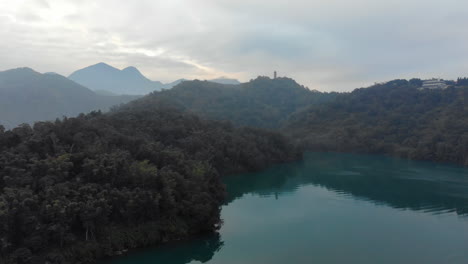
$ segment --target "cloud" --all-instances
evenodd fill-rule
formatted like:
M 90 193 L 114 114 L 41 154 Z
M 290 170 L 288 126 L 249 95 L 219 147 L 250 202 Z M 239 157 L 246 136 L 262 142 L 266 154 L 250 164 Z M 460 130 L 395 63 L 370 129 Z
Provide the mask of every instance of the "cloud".
M 50 6 L 47 0 L 36 0 L 35 2 L 38 7 L 46 8 L 50 8 Z
M 466 44 L 468 40 L 465 27 L 468 23 L 468 2 L 459 0 L 406 0 L 358 0 L 352 1 L 330 0 L 307 1 L 303 0 L 278 1 L 266 0 L 202 0 L 198 1 L 180 0 L 142 0 L 130 1 L 102 0 L 98 1 L 86 0 L 19 0 L 0 2 L 0 39 L 5 40 L 0 43 L 0 69 L 27 66 L 43 71 L 55 71 L 66 75 L 77 69 L 101 61 L 107 62 L 121 68 L 131 65 L 138 67 L 148 77 L 163 81 L 169 81 L 181 78 L 195 78 L 204 79 L 226 76 L 246 81 L 259 75 L 271 75 L 273 70 L 296 79 L 310 88 L 321 90 L 347 90 L 394 78 L 433 77 L 454 78 L 468 75 Z

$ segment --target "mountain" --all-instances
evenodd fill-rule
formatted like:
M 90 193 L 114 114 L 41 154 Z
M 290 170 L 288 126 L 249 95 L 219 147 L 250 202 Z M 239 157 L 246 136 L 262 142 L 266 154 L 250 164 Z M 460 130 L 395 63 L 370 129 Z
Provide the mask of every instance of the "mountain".
M 144 95 L 156 90 L 160 90 L 166 86 L 159 81 L 152 81 L 142 75 L 138 69 L 134 67 L 128 67 L 122 70 L 120 70 L 104 63 L 100 63 L 75 71 L 68 77 L 70 79 L 94 91 L 104 91 L 120 95 Z
M 35 121 L 52 120 L 66 116 L 74 116 L 80 113 L 95 110 L 107 110 L 114 105 L 124 103 L 136 98 L 133 96 L 104 96 L 98 95 L 92 91 L 58 74 L 41 74 L 29 68 L 19 68 L 0 72 L 0 124 L 10 128 L 22 123 L 31 123 Z
M 229 84 L 236 85 L 242 83 L 235 79 L 232 79 L 224 77 L 220 77 L 220 78 L 210 80 L 208 81 L 222 84 Z
M 307 106 L 315 104 L 320 104 L 331 100 L 337 95 L 334 93 L 324 93 L 312 91 L 288 78 L 283 78 L 271 79 L 267 77 L 260 77 L 249 82 L 236 85 L 230 84 L 221 84 L 209 81 L 185 81 L 169 90 L 152 93 L 152 94 L 125 106 L 126 107 L 145 107 L 159 102 L 170 103 L 181 109 L 189 111 L 206 118 L 220 120 L 228 120 L 237 125 L 265 128 L 278 128 L 283 121 L 291 114 Z
M 225 196 L 225 190 L 221 175 L 257 170 L 274 163 L 288 161 L 299 157 L 290 143 L 280 134 L 249 128 L 237 128 L 223 122 L 210 121 L 158 104 L 136 108 L 132 110 L 115 110 L 104 114 L 97 112 L 53 122 L 39 122 L 32 127 L 25 125 L 6 131 L 0 130 L 0 264 L 36 263 L 96 263 L 95 259 L 111 256 L 122 250 L 156 245 L 168 242 L 184 240 L 199 235 L 215 232 L 221 224 L 220 213 Z
M 120 70 L 105 63 L 102 62 L 73 72 L 68 78 L 94 91 L 107 95 L 111 94 L 116 95 L 145 95 L 154 91 L 158 91 L 164 89 L 169 89 L 187 80 L 185 79 L 179 79 L 173 82 L 167 83 L 162 83 L 158 81 L 153 81 L 143 76 L 137 68 L 133 67 L 128 67 L 122 70 Z M 208 81 L 223 84 L 241 84 L 238 80 L 222 77 Z
M 207 81 L 216 83 L 221 84 L 226 84 L 237 85 L 242 83 L 235 79 L 224 78 L 226 77 L 221 77 L 219 78 L 207 80 Z M 186 81 L 192 81 L 187 79 L 182 78 L 170 83 L 163 84 L 162 88 L 165 89 L 170 89 L 179 84 Z
M 468 99 L 468 87 L 458 86 L 452 86 L 446 89 L 419 89 L 417 82 L 404 80 L 395 80 L 384 84 L 380 84 L 367 88 L 357 89 L 350 93 L 339 94 L 336 99 L 324 104 L 312 106 L 291 116 L 283 128 L 283 132 L 296 140 L 301 145 L 314 150 L 374 153 L 389 154 L 406 158 L 456 163 L 468 166 L 468 108 L 466 103 Z
M 55 72 L 46 72 L 42 74 L 55 75 L 61 75 Z
M 172 82 L 164 84 L 163 85 L 162 89 L 170 89 L 179 84 L 185 81 L 187 81 L 187 79 L 183 79 L 183 78 Z

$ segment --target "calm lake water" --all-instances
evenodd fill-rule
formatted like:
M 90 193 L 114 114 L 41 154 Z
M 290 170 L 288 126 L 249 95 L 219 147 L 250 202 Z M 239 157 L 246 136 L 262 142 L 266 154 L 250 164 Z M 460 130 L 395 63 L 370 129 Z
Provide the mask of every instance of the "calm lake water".
M 253 264 L 264 263 L 373 263 L 468 263 L 468 169 L 449 165 L 404 160 L 381 156 L 329 153 L 306 153 L 303 161 L 277 166 L 262 172 L 225 177 L 230 197 L 222 211 L 223 226 L 218 235 L 192 241 L 137 251 L 106 262 L 112 264 L 149 263 L 168 263 L 172 264 L 193 263 Z

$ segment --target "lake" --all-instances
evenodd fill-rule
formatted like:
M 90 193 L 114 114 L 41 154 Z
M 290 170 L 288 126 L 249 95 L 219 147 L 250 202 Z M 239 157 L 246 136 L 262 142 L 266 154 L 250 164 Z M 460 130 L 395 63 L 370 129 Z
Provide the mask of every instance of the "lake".
M 468 169 L 451 165 L 405 160 L 382 156 L 330 153 L 305 153 L 303 161 L 275 166 L 261 172 L 229 176 L 224 179 L 230 196 L 222 210 L 223 225 L 218 234 L 186 242 L 170 244 L 154 248 L 135 251 L 127 255 L 106 261 L 111 264 L 150 263 L 168 263 L 172 264 L 193 263 L 253 264 L 264 263 L 393 263 L 468 263 Z

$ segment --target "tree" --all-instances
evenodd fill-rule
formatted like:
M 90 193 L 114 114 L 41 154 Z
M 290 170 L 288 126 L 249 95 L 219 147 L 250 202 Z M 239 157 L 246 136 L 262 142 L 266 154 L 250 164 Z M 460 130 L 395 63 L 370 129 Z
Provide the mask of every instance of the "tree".
M 23 125 L 6 132 L 0 131 L 0 158 L 0 258 L 5 264 L 28 263 L 52 263 L 75 262 L 88 263 L 105 254 L 112 255 L 114 251 L 187 238 L 201 233 L 217 231 L 220 221 L 220 208 L 226 194 L 219 175 L 261 168 L 272 163 L 297 158 L 297 153 L 292 145 L 280 135 L 262 130 L 237 128 L 224 122 L 208 121 L 170 107 L 157 105 L 147 109 L 123 109 L 107 114 L 95 112 L 73 118 L 37 123 L 33 126 Z

